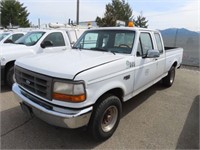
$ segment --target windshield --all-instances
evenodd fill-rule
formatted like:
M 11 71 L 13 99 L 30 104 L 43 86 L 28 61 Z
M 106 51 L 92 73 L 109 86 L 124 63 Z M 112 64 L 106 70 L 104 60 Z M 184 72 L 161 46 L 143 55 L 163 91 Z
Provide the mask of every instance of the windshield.
M 0 36 L 0 41 L 6 37 L 6 36 L 10 34 L 11 33 L 1 33 Z
M 31 46 L 35 45 L 44 34 L 46 32 L 30 32 L 28 33 L 22 37 L 20 38 L 16 41 L 15 40 L 15 44 L 23 44 L 27 46 Z
M 96 51 L 105 51 L 109 52 L 118 53 L 130 54 L 132 50 L 134 40 L 135 36 L 135 31 L 127 30 L 91 30 L 83 33 L 83 34 L 75 44 L 73 47 L 75 49 L 91 50 Z

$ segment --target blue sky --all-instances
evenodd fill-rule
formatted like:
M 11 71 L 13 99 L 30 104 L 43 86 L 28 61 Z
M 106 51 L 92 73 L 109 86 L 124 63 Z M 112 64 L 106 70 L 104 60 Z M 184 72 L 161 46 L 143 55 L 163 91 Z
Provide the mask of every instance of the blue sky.
M 126 0 L 132 8 L 134 17 L 138 16 L 142 10 L 143 15 L 149 20 L 148 25 L 149 23 L 149 28 L 159 29 L 172 28 L 185 28 L 196 31 L 200 31 L 199 17 L 200 19 L 200 0 L 142 0 Z M 29 18 L 30 22 L 36 25 L 39 17 L 42 24 L 46 24 L 54 22 L 63 23 L 67 23 L 69 17 L 70 18 L 76 21 L 76 0 L 18 0 L 22 3 L 24 3 L 30 13 Z M 95 20 L 96 16 L 102 17 L 105 11 L 105 5 L 112 1 L 110 0 L 80 0 L 80 21 L 84 21 Z

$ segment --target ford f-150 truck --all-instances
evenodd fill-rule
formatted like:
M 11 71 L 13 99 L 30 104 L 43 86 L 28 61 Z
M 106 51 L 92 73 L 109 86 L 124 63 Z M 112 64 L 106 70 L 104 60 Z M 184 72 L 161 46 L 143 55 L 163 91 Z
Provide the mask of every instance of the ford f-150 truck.
M 65 28 L 67 29 L 59 29 L 55 30 L 49 29 L 42 29 L 33 31 L 26 34 L 26 35 L 19 39 L 13 44 L 7 44 L 3 46 L 0 47 L 0 51 L 1 71 L 1 83 L 7 83 L 8 86 L 12 87 L 12 85 L 15 81 L 14 73 L 14 69 L 13 68 L 15 60 L 21 57 L 35 54 L 39 54 L 43 52 L 56 52 L 65 50 L 71 48 L 72 44 L 76 43 L 77 38 L 87 29 L 85 29 Z
M 162 38 L 160 32 L 156 30 L 138 28 L 122 27 L 109 27 L 105 28 L 92 29 L 84 32 L 83 34 L 74 45 L 72 50 L 51 54 L 51 53 L 30 57 L 23 58 L 16 61 L 15 66 L 15 70 L 16 82 L 12 88 L 23 109 L 52 125 L 69 128 L 78 128 L 86 125 L 92 135 L 99 140 L 104 140 L 112 136 L 119 123 L 122 110 L 122 103 L 130 99 L 139 93 L 161 80 L 165 86 L 169 87 L 174 83 L 176 69 L 181 66 L 183 50 L 182 48 L 174 48 L 164 47 Z

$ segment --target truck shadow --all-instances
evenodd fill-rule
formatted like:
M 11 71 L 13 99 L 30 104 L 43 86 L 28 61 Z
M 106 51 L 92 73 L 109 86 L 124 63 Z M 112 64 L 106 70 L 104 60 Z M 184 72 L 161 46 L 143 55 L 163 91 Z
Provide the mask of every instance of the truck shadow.
M 3 149 L 10 149 L 14 148 L 21 149 L 28 149 L 26 148 L 33 149 L 91 149 L 97 147 L 102 142 L 97 142 L 89 136 L 84 127 L 76 130 L 71 130 L 63 128 L 54 127 L 40 120 L 35 117 L 29 118 L 22 112 L 20 107 L 18 106 L 1 112 L 1 145 Z M 155 84 L 155 85 L 133 98 L 135 100 L 128 101 L 123 104 L 123 112 L 122 117 L 126 116 L 130 112 L 147 100 L 152 95 L 157 91 L 165 89 L 160 83 Z M 112 138 L 111 136 L 111 140 L 113 140 Z
M 200 148 L 199 130 L 199 125 L 200 127 L 199 120 L 199 112 L 200 102 L 199 104 L 200 99 L 200 95 L 198 95 L 194 100 L 191 107 L 186 120 L 181 133 L 178 140 L 177 144 L 176 149 L 198 149 Z
M 12 108 L 5 111 L 1 112 L 1 148 L 4 149 L 60 149 L 91 149 L 97 146 L 99 143 L 93 140 L 83 128 L 72 130 L 52 126 L 35 117 L 29 117 L 24 114 L 19 106 L 18 107 Z
M 160 83 L 162 82 L 159 82 L 157 83 L 144 91 L 132 98 L 126 102 L 123 103 L 123 108 L 122 106 L 123 111 L 122 113 L 122 117 L 125 117 L 128 113 L 132 111 L 137 107 L 147 100 L 149 100 L 147 99 L 158 91 L 165 90 L 166 88 Z

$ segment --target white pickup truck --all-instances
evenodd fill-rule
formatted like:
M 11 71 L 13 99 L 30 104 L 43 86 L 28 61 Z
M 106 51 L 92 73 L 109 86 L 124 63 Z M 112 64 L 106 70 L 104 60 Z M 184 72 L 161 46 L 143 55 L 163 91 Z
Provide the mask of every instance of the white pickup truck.
M 4 32 L 0 33 L 0 46 L 8 43 L 12 43 L 19 39 L 21 37 L 25 35 L 26 33 L 27 32 L 17 31 L 11 31 L 7 32 Z
M 65 28 L 67 29 L 56 29 L 58 30 L 46 29 L 37 30 L 30 32 L 29 31 L 26 35 L 19 39 L 13 44 L 8 44 L 1 46 L 0 47 L 0 51 L 1 71 L 1 83 L 7 83 L 8 86 L 12 87 L 12 85 L 15 81 L 14 72 L 14 68 L 13 68 L 15 60 L 21 57 L 35 54 L 39 54 L 43 52 L 47 53 L 48 52 L 56 52 L 65 50 L 70 49 L 72 45 L 76 42 L 77 38 L 87 29 L 85 29 Z
M 23 58 L 16 61 L 15 66 L 15 70 L 16 82 L 12 88 L 23 109 L 30 114 L 33 114 L 50 124 L 57 126 L 69 128 L 78 128 L 83 126 L 87 126 L 90 132 L 97 140 L 104 140 L 110 137 L 114 132 L 118 125 L 122 111 L 122 103 L 130 99 L 139 93 L 161 80 L 165 86 L 169 87 L 173 84 L 175 76 L 175 70 L 181 66 L 183 50 L 182 48 L 164 48 L 160 31 L 139 28 L 121 27 L 111 27 L 107 28 L 92 29 L 83 33 L 83 34 L 74 45 L 73 49 L 59 53 L 53 54 L 49 53 L 36 56 Z

